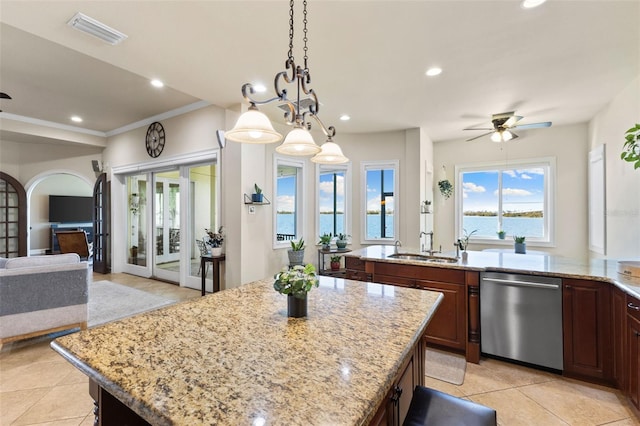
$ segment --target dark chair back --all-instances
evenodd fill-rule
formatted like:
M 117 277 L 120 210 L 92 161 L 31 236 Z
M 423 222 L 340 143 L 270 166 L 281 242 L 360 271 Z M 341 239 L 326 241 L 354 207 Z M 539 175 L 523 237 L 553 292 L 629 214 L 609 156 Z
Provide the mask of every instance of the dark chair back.
M 77 253 L 81 259 L 88 259 L 92 255 L 87 238 L 86 234 L 84 230 L 77 230 L 73 231 L 57 231 L 56 235 L 60 249 L 60 253 Z

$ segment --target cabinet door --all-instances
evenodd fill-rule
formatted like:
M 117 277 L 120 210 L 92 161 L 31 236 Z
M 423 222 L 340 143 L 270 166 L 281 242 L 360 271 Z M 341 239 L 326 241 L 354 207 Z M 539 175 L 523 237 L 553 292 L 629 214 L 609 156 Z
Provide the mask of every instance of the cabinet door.
M 612 293 L 613 347 L 613 378 L 617 388 L 624 392 L 626 388 L 627 374 L 624 361 L 625 357 L 625 353 L 626 319 L 626 310 L 625 295 L 620 289 L 613 287 Z
M 612 341 L 611 310 L 611 289 L 609 284 L 591 281 L 568 279 L 563 279 L 563 326 L 564 374 L 568 376 L 574 376 L 608 384 L 613 383 L 613 358 L 611 348 Z
M 435 291 L 443 293 L 444 297 L 437 309 L 426 329 L 426 342 L 464 351 L 466 347 L 465 329 L 466 308 L 465 285 L 421 280 L 416 280 L 416 286 L 423 289 Z
M 640 321 L 628 315 L 627 322 L 627 334 L 629 363 L 628 364 L 629 369 L 628 380 L 628 394 L 631 401 L 634 404 L 636 408 L 640 409 L 640 352 L 639 348 L 640 336 Z
M 408 278 L 401 277 L 393 275 L 385 275 L 376 273 L 373 280 L 374 282 L 384 284 L 388 284 L 405 287 L 415 287 L 415 280 Z

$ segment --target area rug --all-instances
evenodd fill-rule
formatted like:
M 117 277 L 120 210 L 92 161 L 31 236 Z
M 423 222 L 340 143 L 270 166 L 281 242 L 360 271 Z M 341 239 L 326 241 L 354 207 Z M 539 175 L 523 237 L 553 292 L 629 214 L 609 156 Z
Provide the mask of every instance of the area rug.
M 88 328 L 99 325 L 172 304 L 177 302 L 176 300 L 160 296 L 108 281 L 104 280 L 91 283 L 89 289 L 88 316 Z
M 464 356 L 428 348 L 426 351 L 426 355 L 425 374 L 430 377 L 456 385 L 460 385 L 464 382 L 464 378 L 466 369 L 466 361 Z

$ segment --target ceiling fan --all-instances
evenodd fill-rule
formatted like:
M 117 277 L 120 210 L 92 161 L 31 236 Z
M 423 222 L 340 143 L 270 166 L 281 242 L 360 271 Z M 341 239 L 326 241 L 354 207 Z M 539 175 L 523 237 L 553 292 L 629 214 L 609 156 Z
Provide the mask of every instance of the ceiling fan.
M 0 92 L 0 99 L 11 99 L 13 98 L 9 95 L 3 92 Z M 2 112 L 1 108 L 0 111 L 1 112 Z
M 516 115 L 512 110 L 512 112 L 508 112 L 492 115 L 493 128 L 479 128 L 475 127 L 462 129 L 465 130 L 488 130 L 490 131 L 466 140 L 471 141 L 491 134 L 491 140 L 495 142 L 505 142 L 516 138 L 519 136 L 512 132 L 513 129 L 527 129 L 547 127 L 551 126 L 553 122 L 542 122 L 526 124 L 516 124 L 524 117 Z

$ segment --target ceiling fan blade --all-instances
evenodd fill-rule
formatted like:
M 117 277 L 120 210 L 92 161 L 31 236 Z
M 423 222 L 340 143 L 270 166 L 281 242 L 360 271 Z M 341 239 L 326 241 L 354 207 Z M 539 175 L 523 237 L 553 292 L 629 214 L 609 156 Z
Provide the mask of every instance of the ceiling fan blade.
M 0 92 L 0 99 L 13 99 L 9 95 L 3 92 Z
M 488 135 L 494 133 L 494 131 L 492 128 L 491 131 L 487 133 L 482 134 L 478 136 L 465 140 L 467 141 L 472 141 L 474 140 Z
M 502 125 L 505 127 L 512 127 L 519 121 L 524 117 L 522 116 L 518 116 L 514 115 L 507 119 L 507 121 Z
M 512 137 L 509 142 L 514 140 L 515 139 L 519 137 L 518 135 L 512 132 L 511 131 Z
M 513 126 L 511 128 L 513 129 L 517 128 L 518 129 L 528 129 L 537 128 L 550 127 L 552 124 L 552 122 L 538 122 L 540 123 L 535 123 L 525 124 Z
M 465 130 L 494 130 L 494 128 L 464 128 L 466 129 L 462 129 Z

